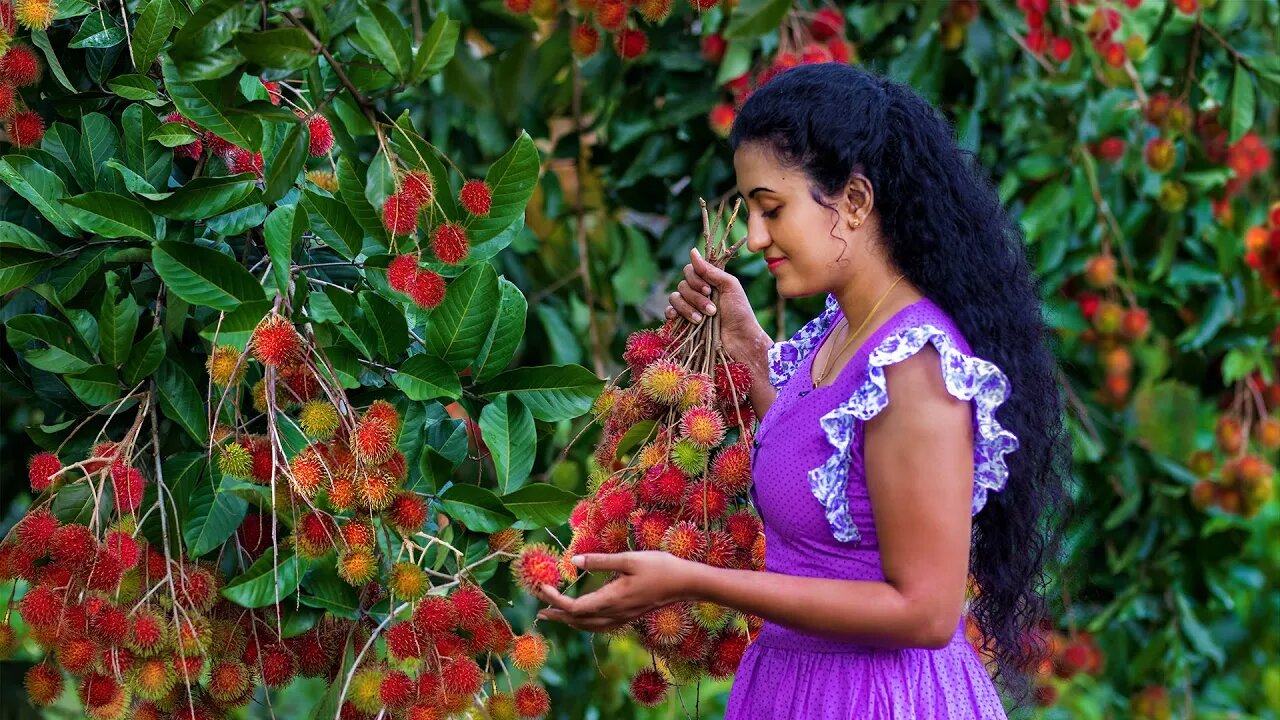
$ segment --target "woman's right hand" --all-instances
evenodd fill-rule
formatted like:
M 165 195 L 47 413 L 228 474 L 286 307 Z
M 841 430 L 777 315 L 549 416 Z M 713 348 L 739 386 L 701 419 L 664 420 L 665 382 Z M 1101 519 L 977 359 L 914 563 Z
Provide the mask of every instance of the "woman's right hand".
M 694 323 L 700 323 L 708 316 L 716 314 L 720 315 L 720 334 L 725 350 L 733 359 L 751 364 L 752 354 L 758 352 L 762 339 L 768 345 L 768 336 L 759 323 L 739 280 L 733 275 L 707 262 L 695 248 L 690 251 L 691 263 L 684 265 L 684 278 L 679 284 L 676 292 L 670 294 L 665 316 L 670 320 L 679 315 Z M 713 304 L 709 296 L 713 287 L 718 293 L 717 303 Z

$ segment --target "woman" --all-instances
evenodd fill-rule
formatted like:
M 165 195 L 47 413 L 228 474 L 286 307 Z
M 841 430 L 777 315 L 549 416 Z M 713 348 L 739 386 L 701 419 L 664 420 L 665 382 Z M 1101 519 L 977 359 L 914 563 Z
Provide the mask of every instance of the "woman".
M 773 343 L 757 321 L 738 280 L 693 253 L 666 315 L 700 322 L 710 313 L 721 314 L 725 349 L 754 372 L 751 402 L 762 419 L 755 435 L 752 496 L 766 527 L 766 573 L 714 568 L 656 552 L 580 556 L 574 563 L 589 571 L 616 571 L 621 577 L 597 591 L 573 600 L 544 585 L 540 596 L 552 606 L 539 615 L 597 633 L 615 628 L 655 607 L 678 600 L 707 600 L 763 617 L 765 624 L 742 658 L 728 702 L 727 718 L 1004 718 L 999 684 L 1020 704 L 1036 659 L 1035 624 L 1043 615 L 1044 562 L 1050 557 L 1069 459 L 1052 353 L 1018 230 L 1002 210 L 992 184 L 973 169 L 940 114 L 908 88 L 853 67 L 826 63 L 790 69 L 754 93 L 742 107 L 731 136 L 738 189 L 747 200 L 747 246 L 764 255 L 783 298 L 826 294 L 826 309 L 788 341 Z M 974 583 L 967 611 L 981 632 L 985 663 L 964 637 L 968 578 Z M 718 307 L 708 301 L 712 287 L 719 291 Z

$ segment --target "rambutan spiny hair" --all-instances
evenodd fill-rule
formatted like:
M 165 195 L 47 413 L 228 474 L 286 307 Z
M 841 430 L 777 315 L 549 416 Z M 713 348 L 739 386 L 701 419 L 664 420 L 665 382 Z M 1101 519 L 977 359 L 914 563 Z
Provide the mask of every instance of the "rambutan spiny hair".
M 977 356 L 995 363 L 1010 379 L 1011 395 L 997 411 L 998 421 L 1019 438 L 1020 448 L 1006 457 L 1011 474 L 1004 490 L 991 494 L 984 509 L 975 516 L 969 570 L 980 591 L 969 609 L 982 632 L 984 652 L 996 660 L 996 680 L 1016 704 L 1028 702 L 1028 673 L 1042 650 L 1029 641 L 1045 611 L 1046 563 L 1057 559 L 1057 527 L 1064 517 L 1071 458 L 1050 336 L 1041 309 L 1041 295 L 1026 258 L 1020 229 L 1004 210 L 989 177 L 956 143 L 948 121 L 910 88 L 854 66 L 830 63 L 801 66 L 785 71 L 754 92 L 741 108 L 729 139 L 733 149 L 755 144 L 809 178 L 813 200 L 830 209 L 856 171 L 868 177 L 874 190 L 882 241 L 891 264 L 954 320 Z

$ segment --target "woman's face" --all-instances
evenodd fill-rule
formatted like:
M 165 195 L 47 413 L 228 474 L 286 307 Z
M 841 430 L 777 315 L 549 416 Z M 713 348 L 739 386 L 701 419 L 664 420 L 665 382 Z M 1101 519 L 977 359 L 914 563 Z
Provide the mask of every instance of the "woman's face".
M 865 254 L 864 243 L 849 242 L 855 224 L 860 225 L 869 208 L 858 210 L 844 197 L 828 201 L 836 211 L 819 204 L 811 195 L 811 180 L 803 171 L 782 166 L 770 150 L 750 142 L 739 147 L 735 153 L 734 160 L 738 190 L 747 201 L 747 246 L 751 251 L 763 254 L 776 281 L 778 294 L 784 297 L 800 297 L 835 291 L 849 282 Z

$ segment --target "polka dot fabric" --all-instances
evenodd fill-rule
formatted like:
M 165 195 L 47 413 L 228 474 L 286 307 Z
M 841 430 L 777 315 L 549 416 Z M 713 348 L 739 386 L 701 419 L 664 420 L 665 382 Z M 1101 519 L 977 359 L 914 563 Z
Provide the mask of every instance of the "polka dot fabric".
M 875 648 L 839 638 L 814 635 L 767 622 L 739 665 L 727 707 L 726 720 L 766 720 L 800 718 L 819 720 L 926 718 L 945 720 L 1006 717 L 1000 698 L 979 656 L 966 641 L 961 621 L 947 646 L 937 650 Z M 893 333 L 927 324 L 944 329 L 967 353 L 968 347 L 952 320 L 929 299 L 923 299 L 897 312 L 866 339 L 831 385 L 814 388 L 811 378 L 812 351 L 796 363 L 759 427 L 754 441 L 752 498 L 763 520 L 766 537 L 766 570 L 791 575 L 870 581 L 884 581 L 873 514 L 862 465 L 862 422 L 855 429 L 847 486 L 848 513 L 861 532 L 856 542 L 835 539 L 822 506 L 812 493 L 808 473 L 831 457 L 831 446 L 818 419 L 845 401 L 868 380 L 868 356 L 879 343 Z M 836 324 L 833 320 L 810 347 L 816 348 Z

